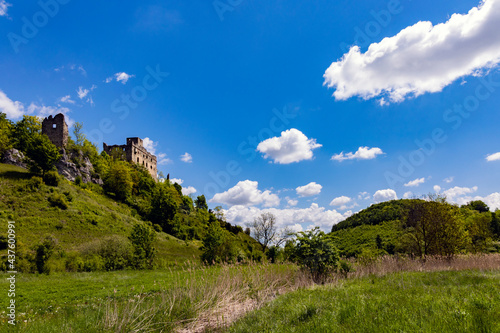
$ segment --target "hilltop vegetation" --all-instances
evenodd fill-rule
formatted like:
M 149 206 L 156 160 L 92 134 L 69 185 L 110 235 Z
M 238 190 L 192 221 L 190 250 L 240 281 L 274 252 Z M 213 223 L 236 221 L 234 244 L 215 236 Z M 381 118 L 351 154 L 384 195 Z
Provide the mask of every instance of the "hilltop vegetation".
M 375 204 L 333 226 L 331 234 L 335 238 L 335 243 L 343 256 L 368 256 L 401 253 L 422 257 L 429 255 L 439 255 L 450 256 L 458 253 L 473 252 L 498 252 L 500 248 L 498 241 L 500 237 L 500 212 L 490 212 L 488 207 L 482 201 L 474 201 L 461 207 L 447 203 L 443 197 L 435 196 L 427 200 L 417 199 L 403 199 Z

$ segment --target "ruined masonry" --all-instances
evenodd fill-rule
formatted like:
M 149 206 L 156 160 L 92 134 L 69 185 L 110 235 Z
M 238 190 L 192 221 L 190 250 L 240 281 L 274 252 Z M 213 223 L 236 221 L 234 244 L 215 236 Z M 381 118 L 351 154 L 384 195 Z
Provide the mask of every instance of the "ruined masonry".
M 149 153 L 143 145 L 143 140 L 137 137 L 133 137 L 131 138 L 127 138 L 127 145 L 115 145 L 109 146 L 105 143 L 103 143 L 103 149 L 108 155 L 112 156 L 117 154 L 121 158 L 128 161 L 132 161 L 136 163 L 144 166 L 150 173 L 153 178 L 157 181 L 157 158 L 153 154 Z
M 60 113 L 53 117 L 52 115 L 51 115 L 43 120 L 42 125 L 42 134 L 46 134 L 52 142 L 55 145 L 60 148 L 65 148 L 67 144 L 69 135 L 68 127 L 65 121 L 65 118 L 63 114 Z

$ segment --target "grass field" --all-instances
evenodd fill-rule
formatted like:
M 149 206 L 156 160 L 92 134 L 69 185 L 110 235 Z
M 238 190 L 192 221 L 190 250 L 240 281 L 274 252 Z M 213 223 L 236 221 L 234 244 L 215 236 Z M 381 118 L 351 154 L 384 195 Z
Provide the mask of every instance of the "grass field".
M 500 272 L 456 271 L 447 272 L 403 272 L 380 277 L 374 276 L 344 281 L 338 284 L 301 290 L 280 297 L 261 309 L 246 316 L 231 327 L 229 332 L 500 332 Z
M 0 332 L 133 332 L 170 331 L 175 327 L 190 327 L 200 325 L 200 321 L 214 320 L 210 317 L 219 308 L 223 317 L 227 304 L 237 304 L 252 300 L 252 306 L 256 306 L 273 296 L 306 285 L 300 280 L 302 276 L 295 265 L 267 265 L 258 264 L 242 266 L 222 266 L 192 269 L 187 266 L 175 270 L 100 272 L 92 273 L 60 273 L 48 275 L 18 274 L 16 285 L 16 309 L 18 325 L 14 328 L 7 324 L 7 318 L 4 310 L 7 306 L 8 297 L 0 297 Z M 8 288 L 6 274 L 0 274 L 0 290 L 4 290 L 6 295 Z

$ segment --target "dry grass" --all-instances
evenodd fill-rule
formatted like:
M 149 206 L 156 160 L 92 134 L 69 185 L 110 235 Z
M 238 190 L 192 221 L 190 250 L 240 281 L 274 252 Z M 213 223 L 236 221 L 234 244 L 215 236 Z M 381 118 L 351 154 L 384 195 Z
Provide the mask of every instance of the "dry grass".
M 193 269 L 188 279 L 180 278 L 162 291 L 154 294 L 141 294 L 127 301 L 111 300 L 105 305 L 102 326 L 106 331 L 117 332 L 164 332 L 173 331 L 178 333 L 220 331 L 250 311 L 257 309 L 279 295 L 315 285 L 312 278 L 292 264 L 254 264 L 246 266 L 223 266 L 218 269 Z M 476 270 L 486 271 L 500 269 L 500 254 L 470 255 L 458 256 L 452 259 L 439 257 L 429 257 L 424 261 L 406 257 L 388 256 L 375 258 L 359 262 L 351 261 L 356 270 L 348 274 L 348 278 L 359 278 L 370 275 L 380 276 L 397 272 L 425 271 Z M 342 274 L 333 274 L 326 283 L 334 284 L 343 279 Z

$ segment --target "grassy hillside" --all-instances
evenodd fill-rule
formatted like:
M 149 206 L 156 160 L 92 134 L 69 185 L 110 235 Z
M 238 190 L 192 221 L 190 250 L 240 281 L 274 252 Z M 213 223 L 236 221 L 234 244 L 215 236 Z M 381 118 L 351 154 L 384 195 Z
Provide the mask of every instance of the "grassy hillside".
M 346 281 L 339 285 L 332 285 L 299 291 L 281 296 L 270 304 L 255 312 L 248 315 L 233 326 L 229 332 L 465 332 L 500 332 L 500 300 L 497 296 L 500 292 L 500 272 L 492 272 L 464 271 L 462 272 L 433 272 L 399 273 L 381 277 L 370 277 L 357 280 Z
M 0 231 L 0 235 L 7 235 L 7 221 L 16 221 L 16 237 L 23 247 L 30 248 L 46 236 L 51 235 L 57 239 L 61 249 L 68 252 L 73 251 L 104 237 L 114 235 L 125 237 L 129 235 L 134 224 L 140 222 L 138 215 L 127 205 L 117 202 L 98 192 L 97 187 L 94 191 L 76 186 L 67 181 L 61 181 L 58 187 L 50 187 L 42 184 L 38 189 L 32 187 L 31 175 L 25 169 L 0 163 L 0 225 L 5 226 Z M 182 241 L 162 232 L 157 234 L 158 238 L 155 245 L 158 251 L 158 260 L 166 264 L 191 260 L 198 260 L 200 241 Z M 67 210 L 52 206 L 48 199 L 55 194 L 63 196 L 69 205 Z M 1 250 L 0 255 L 3 255 L 6 250 Z

